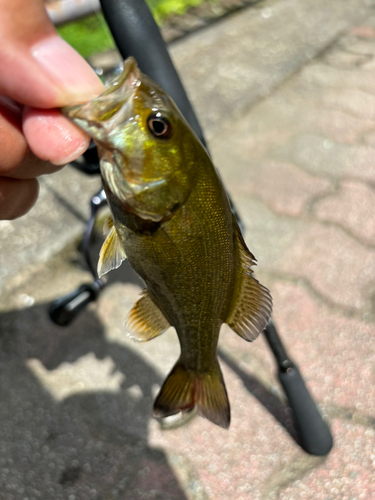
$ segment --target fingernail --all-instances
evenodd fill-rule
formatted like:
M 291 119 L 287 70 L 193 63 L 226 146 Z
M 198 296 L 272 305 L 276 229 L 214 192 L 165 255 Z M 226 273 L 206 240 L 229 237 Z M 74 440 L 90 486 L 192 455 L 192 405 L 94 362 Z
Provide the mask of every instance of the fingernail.
M 57 35 L 55 35 L 44 39 L 33 46 L 32 50 L 32 54 L 35 59 L 57 86 L 61 94 L 62 101 L 61 105 L 70 104 L 77 104 L 91 99 L 98 96 L 104 90 L 104 86 L 93 70 L 89 65 L 70 45 Z
M 23 114 L 23 131 L 27 141 L 31 149 L 36 156 L 41 159 L 50 161 L 53 165 L 64 165 L 75 159 L 83 153 L 87 148 L 90 141 L 89 137 L 80 130 L 57 110 L 48 110 L 36 109 L 25 107 Z
M 64 149 L 66 150 L 61 151 L 60 155 L 55 158 L 51 158 L 50 161 L 53 164 L 57 166 L 61 166 L 69 163 L 75 160 L 80 156 L 86 151 L 88 147 L 90 142 L 90 138 L 86 136 L 86 138 L 79 143 L 79 144 L 74 147 L 68 147 Z
M 44 136 L 45 136 L 50 144 L 54 145 L 49 147 L 49 154 L 48 160 L 55 165 L 64 165 L 78 158 L 87 148 L 89 146 L 90 138 L 65 118 L 66 117 L 60 116 L 56 118 L 52 116 L 52 117 L 41 118 L 39 126 L 40 126 L 40 131 L 45 130 Z

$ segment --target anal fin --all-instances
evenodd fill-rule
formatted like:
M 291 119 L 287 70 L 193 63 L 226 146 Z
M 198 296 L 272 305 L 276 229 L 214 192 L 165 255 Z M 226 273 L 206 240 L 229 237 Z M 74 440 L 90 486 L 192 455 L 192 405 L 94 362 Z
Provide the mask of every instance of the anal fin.
M 252 276 L 251 266 L 255 264 L 255 259 L 248 249 L 244 241 L 236 222 L 234 221 L 235 227 L 237 232 L 236 237 L 236 242 L 240 257 L 240 267 L 237 272 L 235 288 L 235 292 L 230 312 L 225 322 L 240 336 L 248 341 L 253 341 L 266 326 L 269 320 L 272 309 L 272 299 L 269 291 Z
M 158 307 L 153 301 L 146 290 L 144 290 L 143 295 L 136 303 L 131 310 L 125 322 L 125 329 L 130 337 L 140 342 L 146 342 L 160 335 L 171 326 L 170 324 Z

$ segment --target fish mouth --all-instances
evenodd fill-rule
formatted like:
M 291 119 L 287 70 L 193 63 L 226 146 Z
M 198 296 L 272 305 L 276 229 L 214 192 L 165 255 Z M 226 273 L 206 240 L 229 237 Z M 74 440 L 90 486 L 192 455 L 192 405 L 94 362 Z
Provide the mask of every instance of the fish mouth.
M 134 57 L 129 57 L 124 63 L 124 67 L 122 73 L 108 83 L 109 88 L 96 98 L 86 103 L 73 106 L 67 106 L 62 108 L 62 113 L 70 119 L 79 127 L 90 135 L 93 139 L 104 143 L 109 131 L 115 127 L 119 122 L 123 121 L 127 111 L 127 103 L 130 103 L 142 76 Z
M 159 194 L 152 195 L 160 189 L 164 191 L 169 178 L 151 177 L 143 175 L 144 167 L 144 157 L 140 147 L 136 148 L 137 142 L 133 136 L 138 133 L 138 121 L 133 117 L 136 111 L 135 100 L 143 78 L 134 58 L 130 57 L 125 61 L 122 73 L 109 83 L 110 87 L 94 100 L 77 106 L 62 108 L 63 114 L 73 121 L 76 125 L 89 134 L 97 145 L 100 161 L 101 172 L 105 188 L 123 204 L 126 209 L 144 219 L 159 222 L 164 216 L 156 213 L 158 205 L 155 201 Z
M 139 69 L 136 60 L 131 56 L 124 61 L 123 69 L 121 73 L 112 80 L 108 82 L 109 88 L 100 95 L 103 96 L 110 95 L 117 92 L 125 93 L 131 87 L 133 87 L 137 85 L 141 77 L 141 73 Z

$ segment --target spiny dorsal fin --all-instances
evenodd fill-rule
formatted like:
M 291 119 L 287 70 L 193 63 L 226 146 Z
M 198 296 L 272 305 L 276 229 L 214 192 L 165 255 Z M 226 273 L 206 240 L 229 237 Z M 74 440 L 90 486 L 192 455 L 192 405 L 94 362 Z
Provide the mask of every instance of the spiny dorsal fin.
M 117 269 L 126 258 L 126 254 L 121 245 L 120 239 L 115 228 L 112 217 L 108 217 L 104 225 L 103 231 L 107 236 L 102 246 L 99 256 L 97 270 L 99 278 L 113 269 Z
M 140 342 L 145 342 L 158 336 L 168 329 L 171 325 L 160 310 L 155 304 L 150 297 L 147 290 L 143 290 L 143 295 L 136 303 L 130 312 L 125 323 L 125 329 L 130 337 Z
M 256 264 L 255 259 L 248 249 L 244 241 L 241 233 L 235 220 L 234 225 L 236 233 L 236 243 L 239 252 L 241 265 L 237 272 L 235 289 L 235 293 L 230 312 L 225 322 L 240 336 L 249 341 L 253 341 L 266 326 L 269 320 L 272 309 L 272 299 L 269 291 L 254 278 L 252 276 L 251 266 Z

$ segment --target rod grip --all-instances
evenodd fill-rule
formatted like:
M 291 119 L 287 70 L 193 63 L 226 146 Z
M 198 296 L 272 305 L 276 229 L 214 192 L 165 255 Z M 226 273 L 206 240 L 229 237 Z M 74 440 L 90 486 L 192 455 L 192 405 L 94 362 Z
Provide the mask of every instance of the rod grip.
M 297 427 L 300 435 L 300 446 L 307 452 L 316 456 L 323 456 L 329 453 L 333 445 L 333 439 L 328 426 L 323 419 L 318 410 L 307 389 L 300 373 L 297 367 L 293 366 L 285 371 L 280 371 L 278 375 L 280 381 L 293 409 Z

